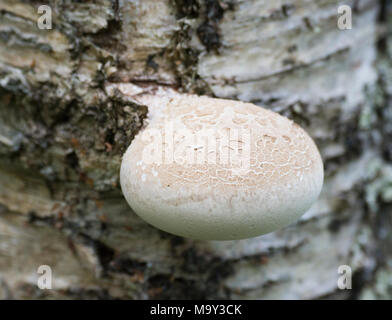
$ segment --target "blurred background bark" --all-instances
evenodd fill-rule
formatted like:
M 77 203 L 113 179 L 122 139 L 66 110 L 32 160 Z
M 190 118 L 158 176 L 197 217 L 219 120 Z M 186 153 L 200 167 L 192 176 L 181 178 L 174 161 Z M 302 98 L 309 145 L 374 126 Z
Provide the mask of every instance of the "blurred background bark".
M 392 9 L 387 0 L 338 1 L 334 0 L 106 0 L 84 1 L 51 0 L 46 3 L 52 8 L 53 30 L 42 30 L 37 27 L 39 1 L 17 0 L 0 0 L 0 298 L 63 298 L 144 299 L 167 298 L 248 298 L 253 299 L 392 298 L 392 235 L 392 97 Z M 146 224 L 133 213 L 124 200 L 119 185 L 119 168 L 121 156 L 143 124 L 148 108 L 134 102 L 125 92 L 150 90 L 159 86 L 173 87 L 180 91 L 253 102 L 292 118 L 307 130 L 319 146 L 325 165 L 325 184 L 319 200 L 299 222 L 282 230 L 253 239 L 223 242 L 192 241 L 164 233 Z M 353 30 L 337 29 L 338 6 L 347 3 L 353 8 Z M 38 267 L 45 264 L 51 266 L 53 273 L 53 290 L 41 290 L 37 288 Z M 352 291 L 337 289 L 338 269 L 339 265 L 349 265 L 353 271 Z

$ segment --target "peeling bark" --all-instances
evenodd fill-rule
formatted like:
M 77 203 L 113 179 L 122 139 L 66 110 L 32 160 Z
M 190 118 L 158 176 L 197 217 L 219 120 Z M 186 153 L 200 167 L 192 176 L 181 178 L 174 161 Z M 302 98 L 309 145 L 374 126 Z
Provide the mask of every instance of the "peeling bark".
M 337 8 L 343 1 L 284 0 L 280 1 L 246 0 L 103 0 L 80 2 L 53 0 L 48 2 L 53 11 L 53 30 L 37 29 L 37 8 L 41 4 L 35 1 L 1 0 L 0 9 L 0 298 L 99 298 L 103 299 L 214 298 L 264 299 L 269 298 L 389 298 L 392 292 L 390 267 L 392 260 L 388 247 L 391 242 L 392 124 L 392 7 L 385 1 L 371 0 L 347 1 L 353 8 L 353 30 L 340 31 L 337 27 Z M 171 87 L 181 91 L 253 102 L 292 118 L 304 127 L 317 142 L 325 164 L 325 184 L 319 200 L 299 222 L 284 229 L 261 237 L 241 241 L 213 242 L 193 241 L 166 234 L 144 223 L 130 210 L 121 194 L 118 173 L 122 154 L 142 126 L 149 107 L 139 104 L 126 92 L 152 90 L 159 86 Z M 338 266 L 351 265 L 354 275 L 353 290 L 344 292 L 337 289 Z M 53 290 L 37 289 L 37 268 L 45 263 L 53 269 Z

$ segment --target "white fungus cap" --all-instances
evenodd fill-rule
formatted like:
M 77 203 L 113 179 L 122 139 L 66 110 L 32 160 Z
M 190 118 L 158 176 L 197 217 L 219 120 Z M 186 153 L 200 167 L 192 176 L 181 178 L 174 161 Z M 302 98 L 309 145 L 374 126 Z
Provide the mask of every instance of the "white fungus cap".
M 229 240 L 250 238 L 277 230 L 294 222 L 309 209 L 319 196 L 323 182 L 323 164 L 316 145 L 306 132 L 292 121 L 271 111 L 249 103 L 191 95 L 179 94 L 170 91 L 144 96 L 141 101 L 149 107 L 149 119 L 146 126 L 134 139 L 123 157 L 120 175 L 121 186 L 124 196 L 135 213 L 152 225 L 169 233 L 194 239 L 215 240 Z

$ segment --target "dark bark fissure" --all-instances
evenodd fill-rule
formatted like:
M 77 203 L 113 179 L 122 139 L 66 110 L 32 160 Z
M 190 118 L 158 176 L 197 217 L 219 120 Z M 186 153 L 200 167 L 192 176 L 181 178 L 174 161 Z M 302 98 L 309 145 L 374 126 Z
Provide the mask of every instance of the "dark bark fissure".
M 293 93 L 285 81 L 291 78 L 298 88 L 309 80 L 318 69 L 345 63 L 357 48 L 352 49 L 352 43 L 305 61 L 299 36 L 311 47 L 317 45 L 312 33 L 321 32 L 320 42 L 329 35 L 326 30 L 316 31 L 320 22 L 305 16 L 302 26 L 292 33 L 266 36 L 271 23 L 284 23 L 299 12 L 301 2 L 275 7 L 262 16 L 250 24 L 266 39 L 252 46 L 247 42 L 243 44 L 223 27 L 234 13 L 233 24 L 241 20 L 241 6 L 235 1 L 201 0 L 172 0 L 167 5 L 173 13 L 172 30 L 161 29 L 168 39 L 166 43 L 153 32 L 160 26 L 143 19 L 149 12 L 150 1 L 131 22 L 137 26 L 126 25 L 125 15 L 133 12 L 124 10 L 120 1 L 98 2 L 88 9 L 83 2 L 49 1 L 55 12 L 54 27 L 59 42 L 48 40 L 47 35 L 31 29 L 32 36 L 22 28 L 36 24 L 12 9 L 0 11 L 1 23 L 14 26 L 0 28 L 0 46 L 7 46 L 19 60 L 28 59 L 30 63 L 12 64 L 0 50 L 0 179 L 6 187 L 0 191 L 0 238 L 2 227 L 8 232 L 8 224 L 38 237 L 41 233 L 66 243 L 63 255 L 70 253 L 82 265 L 92 267 L 86 274 L 81 266 L 72 269 L 79 279 L 95 273 L 94 280 L 79 286 L 72 284 L 53 293 L 39 291 L 34 285 L 24 282 L 17 287 L 0 278 L 0 297 L 33 297 L 46 298 L 55 295 L 71 298 L 198 298 L 274 297 L 286 294 L 290 285 L 296 286 L 307 277 L 289 279 L 282 273 L 275 273 L 271 265 L 283 269 L 285 264 L 303 267 L 297 257 L 310 260 L 307 249 L 315 256 L 311 242 L 320 234 L 327 233 L 333 246 L 340 246 L 337 240 L 354 225 L 358 230 L 370 228 L 372 233 L 359 250 L 371 262 L 354 269 L 353 290 L 344 294 L 333 287 L 314 292 L 312 298 L 359 298 L 388 265 L 391 227 L 389 199 L 378 189 L 374 200 L 378 208 L 377 213 L 368 202 L 369 185 L 383 178 L 381 171 L 372 178 L 354 183 L 353 187 L 326 198 L 328 218 L 318 216 L 299 223 L 295 232 L 280 233 L 246 244 L 234 243 L 223 250 L 220 245 L 194 242 L 160 232 L 142 223 L 126 206 L 118 184 L 118 171 L 122 154 L 142 127 L 149 107 L 137 104 L 119 90 L 110 93 L 104 88 L 108 84 L 134 84 L 140 88 L 173 87 L 180 91 L 240 99 L 244 89 L 246 99 L 265 106 L 291 118 L 315 134 L 315 140 L 322 148 L 341 146 L 344 150 L 325 157 L 326 182 L 330 182 L 343 168 L 361 158 L 368 148 L 381 153 L 386 164 L 392 160 L 391 96 L 389 74 L 391 69 L 390 30 L 382 34 L 377 44 L 377 83 L 367 88 L 367 97 L 351 113 L 349 119 L 342 119 L 342 109 L 348 98 L 340 92 L 319 102 L 318 97 L 305 98 L 299 95 L 289 101 L 284 94 L 269 94 L 268 87 L 273 83 L 277 91 L 287 86 L 287 96 Z M 281 65 L 275 67 L 273 59 L 267 73 L 253 73 L 231 76 L 223 66 L 228 52 L 249 45 L 253 50 L 275 44 L 272 39 L 283 39 Z M 391 29 L 390 2 L 382 0 L 380 4 L 379 24 Z M 376 5 L 376 1 L 354 2 L 354 19 L 364 16 Z M 0 257 L 0 273 L 12 275 L 13 263 Z M 362 120 L 365 107 L 372 111 L 373 120 L 364 125 Z M 328 136 L 317 136 L 316 125 L 326 125 Z M 94 14 L 83 23 L 73 12 L 86 15 L 94 9 Z M 344 253 L 338 263 L 351 260 L 353 253 Z M 45 71 L 40 63 L 47 60 L 48 76 L 39 78 Z M 259 70 L 267 68 L 252 56 Z M 144 26 L 149 26 L 152 30 L 139 36 Z M 330 5 L 329 1 L 320 3 L 321 9 Z M 126 38 L 127 32 L 135 32 L 131 40 Z M 36 7 L 40 2 L 21 2 Z M 263 91 L 267 94 L 253 96 L 253 92 Z M 326 79 L 333 71 L 325 69 Z M 65 48 L 62 52 L 57 51 L 59 44 Z M 297 297 L 309 297 L 301 291 Z M 219 85 L 229 90 L 220 92 Z M 242 28 L 239 23 L 233 34 Z M 212 74 L 202 74 L 210 69 Z

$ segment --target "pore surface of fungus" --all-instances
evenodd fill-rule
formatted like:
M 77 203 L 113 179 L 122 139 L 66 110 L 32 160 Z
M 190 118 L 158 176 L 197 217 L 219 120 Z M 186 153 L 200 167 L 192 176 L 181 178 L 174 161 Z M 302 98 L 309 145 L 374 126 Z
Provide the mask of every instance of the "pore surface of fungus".
M 123 157 L 120 176 L 122 191 L 131 208 L 143 219 L 154 226 L 170 233 L 195 239 L 216 240 L 229 240 L 253 237 L 273 231 L 288 225 L 298 219 L 316 200 L 323 185 L 323 165 L 317 147 L 305 131 L 292 121 L 278 114 L 255 105 L 236 101 L 167 92 L 144 96 L 141 101 L 149 107 L 149 119 L 145 127 L 134 139 Z

